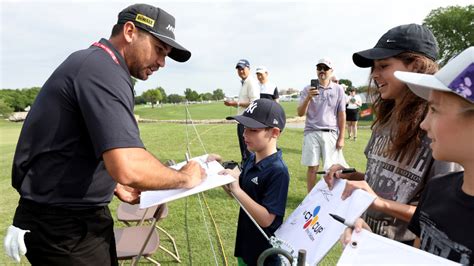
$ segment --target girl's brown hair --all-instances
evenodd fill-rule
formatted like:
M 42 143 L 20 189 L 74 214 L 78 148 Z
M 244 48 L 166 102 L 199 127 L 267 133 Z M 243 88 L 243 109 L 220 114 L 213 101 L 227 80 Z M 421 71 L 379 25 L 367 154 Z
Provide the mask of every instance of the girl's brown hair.
M 428 105 L 427 101 L 417 96 L 407 87 L 399 106 L 395 106 L 395 100 L 390 100 L 382 99 L 378 90 L 373 84 L 373 79 L 370 77 L 369 86 L 369 94 L 373 102 L 373 107 L 376 117 L 372 125 L 372 129 L 379 126 L 384 126 L 390 122 L 395 123 L 396 127 L 390 133 L 390 137 L 391 145 L 387 151 L 390 156 L 400 158 L 401 162 L 409 163 L 408 158 L 404 158 L 409 154 L 413 154 L 421 144 L 422 139 L 426 133 L 419 127 L 424 118 L 428 110 Z M 407 66 L 413 63 L 413 72 L 417 73 L 434 74 L 438 69 L 437 63 L 430 59 L 420 54 L 411 52 L 405 52 L 393 57 L 402 61 Z

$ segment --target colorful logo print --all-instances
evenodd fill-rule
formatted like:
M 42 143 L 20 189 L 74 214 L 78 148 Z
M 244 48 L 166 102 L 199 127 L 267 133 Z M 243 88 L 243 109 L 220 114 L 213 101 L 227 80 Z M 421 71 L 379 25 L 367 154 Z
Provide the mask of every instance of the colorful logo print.
M 315 225 L 319 218 L 319 216 L 317 215 L 319 212 L 321 207 L 319 206 L 318 206 L 313 210 L 312 214 L 309 212 L 305 212 L 305 219 L 307 220 L 303 227 L 303 229 L 305 229 L 309 227 L 311 227 Z

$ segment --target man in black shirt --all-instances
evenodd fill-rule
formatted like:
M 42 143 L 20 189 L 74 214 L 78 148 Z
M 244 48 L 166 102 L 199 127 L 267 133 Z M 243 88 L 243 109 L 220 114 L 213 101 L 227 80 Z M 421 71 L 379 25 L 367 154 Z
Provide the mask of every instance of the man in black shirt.
M 134 104 L 134 93 L 130 75 L 143 81 L 165 64 L 166 55 L 179 62 L 186 62 L 192 54 L 175 41 L 174 30 L 175 21 L 173 16 L 159 8 L 143 4 L 137 4 L 128 7 L 119 13 L 117 23 L 113 28 L 111 37 L 92 44 L 89 48 L 71 54 L 53 73 L 43 86 L 32 107 L 22 129 L 14 157 L 12 173 L 12 186 L 21 194 L 9 235 L 23 234 L 27 250 L 26 256 L 33 265 L 116 265 L 117 261 L 113 233 L 113 220 L 107 207 L 114 193 L 120 200 L 131 203 L 138 203 L 140 190 L 179 188 L 190 188 L 200 183 L 205 173 L 198 163 L 190 162 L 178 172 L 163 165 L 145 149 L 140 137 L 138 126 L 133 114 Z M 18 250 L 15 258 L 19 261 Z

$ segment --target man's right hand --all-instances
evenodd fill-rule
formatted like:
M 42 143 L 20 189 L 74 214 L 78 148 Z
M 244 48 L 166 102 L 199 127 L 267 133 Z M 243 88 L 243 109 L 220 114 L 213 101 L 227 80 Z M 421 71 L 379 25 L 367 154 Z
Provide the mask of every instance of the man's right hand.
M 184 187 L 186 188 L 190 188 L 194 187 L 202 182 L 202 181 L 207 175 L 205 171 L 200 165 L 198 162 L 194 161 L 191 160 L 179 170 L 179 172 L 189 177 Z
M 308 97 L 312 97 L 316 96 L 320 94 L 319 89 L 314 87 L 310 87 L 310 89 L 308 91 Z

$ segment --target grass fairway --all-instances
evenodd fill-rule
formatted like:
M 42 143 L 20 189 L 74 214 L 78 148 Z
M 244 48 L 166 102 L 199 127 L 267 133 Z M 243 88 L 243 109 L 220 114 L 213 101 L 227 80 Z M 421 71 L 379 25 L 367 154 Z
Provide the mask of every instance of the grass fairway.
M 135 113 L 142 118 L 161 120 L 182 120 L 186 119 L 185 114 L 184 104 L 177 105 L 169 104 L 165 104 L 162 106 L 156 106 L 154 109 L 147 105 L 135 106 Z M 190 104 L 189 108 L 192 118 L 197 120 L 206 119 L 223 119 L 227 116 L 236 115 L 236 108 L 226 106 L 221 102 L 215 102 L 208 104 Z M 288 118 L 296 116 L 297 101 L 291 102 L 283 102 L 281 103 L 284 108 Z
M 216 265 L 210 246 L 209 239 L 210 238 L 217 254 L 217 261 L 220 266 L 225 264 L 224 257 L 219 249 L 220 245 L 214 228 L 210 221 L 206 203 L 211 211 L 222 239 L 225 255 L 230 265 L 237 265 L 233 255 L 238 208 L 238 204 L 221 189 L 214 189 L 205 193 L 205 200 L 201 201 L 203 208 L 202 212 L 198 196 L 193 196 L 169 203 L 169 216 L 159 224 L 175 237 L 182 260 L 182 265 Z M 20 130 L 22 124 L 0 121 L 0 183 L 2 206 L 0 210 L 0 238 L 3 240 L 6 229 L 11 222 L 18 199 L 18 194 L 11 186 L 10 174 L 13 154 Z M 186 125 L 159 123 L 140 124 L 141 136 L 148 150 L 161 160 L 172 159 L 176 161 L 183 161 L 186 148 Z M 287 216 L 293 211 L 306 195 L 306 182 L 305 177 L 306 169 L 300 165 L 301 148 L 303 133 L 302 129 L 294 129 L 286 128 L 279 141 L 279 146 L 283 151 L 283 156 L 289 168 L 291 178 L 286 212 Z M 197 129 L 208 152 L 221 154 L 225 160 L 233 160 L 238 161 L 240 158 L 235 125 L 229 124 L 218 124 L 216 125 L 196 125 Z M 370 129 L 360 129 L 357 142 L 347 141 L 344 151 L 348 163 L 359 170 L 364 170 L 366 161 L 363 151 L 370 134 Z M 222 118 L 227 107 L 220 104 L 201 105 L 190 106 L 190 111 L 194 119 L 207 118 Z M 150 110 L 137 108 L 137 113 L 156 112 L 160 119 L 177 119 L 176 114 L 182 113 L 184 120 L 184 109 L 182 105 L 164 111 L 167 107 Z M 205 153 L 193 129 L 189 127 L 191 153 L 195 156 Z M 341 249 L 338 243 L 320 265 L 335 265 L 340 255 Z M 170 256 L 158 250 L 154 255 L 162 265 L 177 265 Z M 2 251 L 0 257 L 0 265 L 5 265 L 13 262 Z M 109 206 L 114 216 L 118 200 L 114 200 Z M 162 233 L 162 244 L 168 248 L 172 247 Z M 203 212 L 209 227 L 209 235 L 204 225 Z M 201 115 L 200 110 L 210 116 Z M 117 221 L 116 226 L 124 226 Z M 22 261 L 27 265 L 25 257 Z M 288 108 L 295 110 L 296 106 Z M 143 259 L 142 265 L 147 265 Z M 218 109 L 219 105 L 224 108 Z

